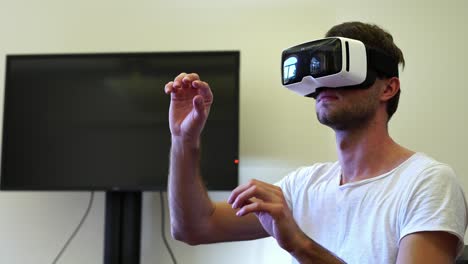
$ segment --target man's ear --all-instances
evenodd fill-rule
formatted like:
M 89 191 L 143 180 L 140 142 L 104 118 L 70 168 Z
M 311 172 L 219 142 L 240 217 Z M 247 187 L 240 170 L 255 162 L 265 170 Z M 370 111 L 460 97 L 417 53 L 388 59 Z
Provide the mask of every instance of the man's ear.
M 383 81 L 385 86 L 380 97 L 381 100 L 383 101 L 387 101 L 394 97 L 400 89 L 400 83 L 399 78 L 395 77 L 392 77 Z

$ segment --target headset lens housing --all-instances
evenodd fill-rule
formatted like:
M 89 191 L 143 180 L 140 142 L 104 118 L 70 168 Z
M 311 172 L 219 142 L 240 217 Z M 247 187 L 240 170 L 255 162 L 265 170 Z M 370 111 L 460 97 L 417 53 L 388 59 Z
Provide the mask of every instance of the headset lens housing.
M 306 76 L 311 76 L 315 78 L 326 76 L 338 73 L 342 70 L 342 47 L 340 39 L 321 39 L 323 40 L 314 41 L 299 45 L 286 50 L 283 53 L 283 72 L 283 85 L 301 82 L 302 78 Z

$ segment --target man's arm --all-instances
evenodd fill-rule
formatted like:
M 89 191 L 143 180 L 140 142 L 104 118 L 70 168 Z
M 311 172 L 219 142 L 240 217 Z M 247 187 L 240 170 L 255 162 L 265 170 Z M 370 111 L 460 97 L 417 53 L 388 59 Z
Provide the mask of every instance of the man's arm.
M 230 205 L 225 202 L 213 203 L 208 196 L 206 189 L 199 174 L 199 163 L 200 149 L 196 147 L 190 147 L 176 139 L 173 139 L 171 153 L 171 157 L 169 183 L 169 205 L 171 220 L 171 230 L 174 238 L 185 242 L 192 245 L 196 244 L 256 239 L 268 236 L 261 225 L 257 218 L 253 215 L 243 218 L 236 217 L 236 212 Z
M 458 239 L 456 236 L 446 232 L 436 231 L 434 232 L 419 232 L 410 234 L 401 239 L 398 253 L 397 264 L 405 264 L 409 263 L 414 264 L 451 264 L 455 263 L 456 254 Z
M 302 239 L 299 239 L 299 243 L 290 253 L 299 263 L 304 264 L 341 264 L 346 263 L 322 246 L 311 239 L 304 235 L 303 235 Z
M 251 180 L 246 184 L 238 186 L 232 193 L 228 201 L 235 208 L 241 208 L 236 214 L 241 217 L 248 217 L 253 214 L 259 219 L 266 232 L 275 238 L 280 247 L 289 252 L 300 264 L 336 264 L 345 262 L 307 236 L 296 223 L 288 206 L 282 190 L 280 187 L 264 182 L 256 180 Z
M 169 205 L 171 221 L 171 230 L 174 237 L 187 243 L 194 244 L 253 239 L 270 235 L 274 237 L 280 246 L 291 254 L 301 263 L 343 263 L 330 252 L 307 237 L 300 229 L 295 222 L 283 196 L 282 190 L 278 187 L 261 181 L 253 180 L 236 188 L 232 193 L 227 203 L 213 203 L 209 198 L 200 176 L 200 135 L 205 123 L 213 100 L 213 96 L 207 83 L 200 81 L 198 75 L 181 73 L 173 82 L 169 82 L 165 88 L 166 93 L 171 95 L 171 103 L 169 113 L 169 120 L 172 137 L 172 142 L 169 178 Z
M 404 206 L 403 217 L 399 220 L 402 224 L 401 229 L 402 238 L 400 238 L 397 264 L 414 263 L 454 263 L 456 256 L 459 242 L 463 242 L 463 237 L 466 231 L 467 221 L 467 210 L 465 198 L 463 190 L 459 184 L 453 169 L 444 164 L 437 164 L 426 168 L 414 178 L 415 182 L 411 183 L 411 191 Z
M 171 95 L 171 102 L 169 112 L 169 121 L 172 138 L 172 146 L 170 156 L 170 167 L 168 189 L 169 205 L 172 235 L 177 239 L 190 244 L 211 243 L 215 242 L 254 239 L 268 236 L 255 216 L 243 218 L 236 217 L 234 209 L 226 203 L 213 203 L 209 198 L 205 187 L 200 176 L 200 135 L 209 113 L 213 98 L 209 85 L 199 79 L 198 74 L 188 74 L 182 73 L 165 86 L 165 92 Z
M 456 236 L 446 232 L 436 231 L 432 232 L 419 232 L 410 234 L 406 236 L 401 240 L 396 264 L 454 264 L 455 262 L 458 239 Z M 302 240 L 291 253 L 301 264 L 316 263 L 345 263 L 315 242 L 304 235 L 299 241 Z

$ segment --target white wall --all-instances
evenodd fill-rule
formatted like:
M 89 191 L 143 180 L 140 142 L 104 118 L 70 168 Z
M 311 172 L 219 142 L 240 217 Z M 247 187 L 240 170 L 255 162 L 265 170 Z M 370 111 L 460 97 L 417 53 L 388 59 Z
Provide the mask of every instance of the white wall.
M 0 1 L 0 83 L 4 83 L 4 55 L 14 53 L 54 53 L 77 52 L 145 51 L 214 50 L 241 50 L 240 171 L 241 183 L 253 177 L 273 182 L 296 166 L 335 158 L 334 136 L 331 131 L 315 122 L 314 100 L 299 97 L 280 86 L 280 53 L 283 48 L 322 36 L 334 24 L 350 20 L 359 20 L 379 24 L 390 31 L 406 56 L 407 66 L 401 75 L 403 93 L 399 109 L 390 124 L 391 132 L 396 140 L 413 149 L 425 152 L 452 165 L 458 173 L 464 189 L 468 191 L 468 163 L 463 152 L 468 146 L 467 104 L 466 65 L 468 58 L 467 16 L 468 2 L 464 0 L 438 1 L 410 1 L 402 0 L 386 1 L 364 0 L 357 1 L 281 0 L 234 1 L 208 0 L 195 1 L 183 0 L 96 1 L 22 0 Z M 74 193 L 7 192 L 0 194 L 0 263 L 50 263 L 77 224 L 88 202 L 89 193 Z M 272 239 L 191 247 L 170 239 L 179 263 L 287 263 L 289 258 Z M 63 256 L 61 263 L 102 263 L 103 255 L 104 194 L 99 192 L 88 220 Z M 142 263 L 171 263 L 161 239 L 158 194 L 146 193 L 144 199 L 142 246 Z M 213 199 L 224 199 L 228 193 L 212 193 Z

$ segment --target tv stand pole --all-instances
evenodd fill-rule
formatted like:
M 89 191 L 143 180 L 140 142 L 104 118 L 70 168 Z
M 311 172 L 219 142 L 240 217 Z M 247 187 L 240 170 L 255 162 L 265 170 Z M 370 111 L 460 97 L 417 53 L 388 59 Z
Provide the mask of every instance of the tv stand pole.
M 106 194 L 105 232 L 104 255 L 104 264 L 139 264 L 140 262 L 141 225 L 142 191 L 129 192 L 107 191 Z

